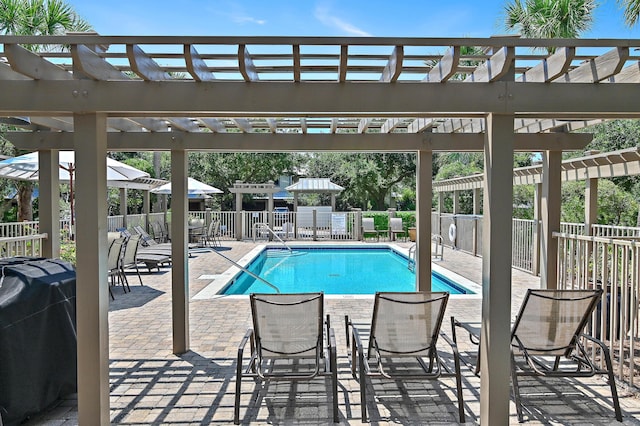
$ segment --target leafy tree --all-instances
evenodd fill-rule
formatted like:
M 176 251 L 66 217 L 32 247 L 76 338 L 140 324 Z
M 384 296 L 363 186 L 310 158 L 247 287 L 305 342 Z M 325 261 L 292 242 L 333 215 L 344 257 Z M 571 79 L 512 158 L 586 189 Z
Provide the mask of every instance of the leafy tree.
M 593 22 L 593 11 L 597 5 L 594 0 L 514 0 L 504 6 L 504 26 L 507 31 L 519 31 L 522 36 L 528 38 L 576 38 L 590 29 Z
M 633 27 L 637 23 L 640 16 L 640 0 L 618 0 L 618 3 L 623 7 L 624 11 L 624 16 L 625 22 L 628 27 Z
M 91 26 L 75 12 L 70 5 L 61 0 L 0 0 L 0 34 L 9 35 L 60 35 L 68 31 L 75 31 L 79 32 L 91 30 Z M 18 190 L 18 221 L 33 220 L 33 213 L 31 200 L 34 184 L 26 180 L 17 184 Z M 56 48 L 52 46 L 26 46 L 33 50 L 50 50 Z M 12 155 L 19 155 L 26 152 L 11 152 Z M 6 127 L 0 130 L 7 131 Z
M 638 210 L 638 203 L 631 194 L 621 189 L 608 179 L 600 179 L 598 186 L 598 223 L 619 226 L 635 226 L 636 220 L 636 213 Z M 563 185 L 562 198 L 562 220 L 568 222 L 575 222 L 580 223 L 584 221 L 584 181 L 568 182 Z

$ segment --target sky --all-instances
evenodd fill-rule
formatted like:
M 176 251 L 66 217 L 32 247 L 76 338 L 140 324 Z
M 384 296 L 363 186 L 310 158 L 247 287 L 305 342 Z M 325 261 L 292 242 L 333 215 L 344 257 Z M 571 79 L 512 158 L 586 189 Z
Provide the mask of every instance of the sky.
M 70 5 L 102 35 L 175 35 L 212 36 L 363 36 L 386 37 L 486 37 L 505 34 L 502 24 L 502 13 L 507 0 L 457 0 L 431 1 L 399 0 L 395 1 L 363 0 L 121 0 L 98 1 L 94 0 L 67 0 Z M 630 30 L 624 25 L 622 12 L 616 0 L 599 0 L 595 12 L 593 28 L 582 38 L 640 38 L 640 24 Z

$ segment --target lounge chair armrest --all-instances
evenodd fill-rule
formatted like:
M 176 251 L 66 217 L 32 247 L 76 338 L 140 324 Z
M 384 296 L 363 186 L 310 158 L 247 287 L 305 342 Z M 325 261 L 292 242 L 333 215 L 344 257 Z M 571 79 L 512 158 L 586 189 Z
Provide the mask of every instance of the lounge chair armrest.
M 606 344 L 600 340 L 594 337 L 583 333 L 578 336 L 586 339 L 596 344 L 602 348 L 604 350 L 608 350 L 608 348 Z
M 241 360 L 244 349 L 247 343 L 248 342 L 252 339 L 253 333 L 253 329 L 248 329 L 244 336 L 243 337 L 238 347 L 238 359 Z
M 445 340 L 452 348 L 452 349 L 456 355 L 458 352 L 458 350 L 456 342 L 443 332 L 440 332 L 440 334 L 441 338 Z

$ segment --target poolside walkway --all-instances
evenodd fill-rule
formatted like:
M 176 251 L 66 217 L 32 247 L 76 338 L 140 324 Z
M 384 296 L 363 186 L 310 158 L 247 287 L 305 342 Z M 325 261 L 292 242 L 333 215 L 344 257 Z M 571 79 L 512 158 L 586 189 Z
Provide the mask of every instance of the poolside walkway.
M 130 280 L 132 292 L 124 295 L 119 288 L 114 291 L 116 299 L 111 302 L 109 315 L 110 339 L 111 423 L 124 425 L 159 424 L 197 425 L 216 424 L 232 424 L 237 346 L 250 323 L 250 308 L 246 297 L 223 297 L 190 301 L 191 351 L 180 356 L 171 354 L 170 269 L 164 268 L 161 273 L 143 274 L 144 286 L 139 286 L 136 279 Z M 522 380 L 522 393 L 533 393 L 523 398 L 528 425 L 553 424 L 595 425 L 616 424 L 608 385 L 600 378 L 584 380 Z M 328 381 L 319 380 L 294 384 L 284 382 L 259 390 L 249 381 L 243 383 L 241 418 L 242 424 L 329 424 L 331 410 Z M 370 396 L 368 404 L 372 425 L 401 424 L 457 424 L 454 379 L 445 379 L 439 382 L 415 383 L 374 382 L 375 400 Z M 361 425 L 358 384 L 351 376 L 342 319 L 346 313 L 365 322 L 370 321 L 373 297 L 326 296 L 326 310 L 331 316 L 337 339 L 339 372 L 339 404 L 341 425 Z M 202 253 L 189 260 L 191 298 L 196 295 L 229 266 L 225 260 L 213 253 Z M 481 259 L 445 249 L 444 260 L 437 263 L 477 283 L 481 283 Z M 30 421 L 29 425 L 77 425 L 77 401 L 72 396 L 48 412 Z M 463 366 L 464 399 L 468 425 L 479 422 L 479 379 Z M 451 297 L 445 318 L 451 315 L 466 321 L 480 320 L 481 298 Z M 619 386 L 625 425 L 640 425 L 640 399 Z M 540 280 L 523 272 L 513 270 L 513 311 L 519 307 L 526 288 L 537 287 Z M 223 241 L 225 256 L 237 261 L 256 245 L 248 242 Z M 518 424 L 513 402 L 510 423 Z M 442 330 L 451 335 L 449 321 L 445 319 Z M 470 349 L 469 344 L 460 349 Z

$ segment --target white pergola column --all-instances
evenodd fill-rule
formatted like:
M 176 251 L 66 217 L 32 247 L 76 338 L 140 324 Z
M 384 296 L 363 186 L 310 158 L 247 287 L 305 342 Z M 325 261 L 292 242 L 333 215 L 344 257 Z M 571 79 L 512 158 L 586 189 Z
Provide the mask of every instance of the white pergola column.
M 597 223 L 598 209 L 598 178 L 591 178 L 586 180 L 585 189 L 585 235 L 593 235 L 592 226 Z
M 481 188 L 473 188 L 473 215 L 476 216 L 480 214 Z M 475 257 L 477 255 L 478 237 L 478 222 L 477 218 L 474 218 L 473 222 L 472 237 L 472 241 L 473 245 L 472 252 Z
M 126 228 L 128 227 L 128 222 L 127 211 L 128 209 L 127 204 L 128 206 L 127 198 L 128 194 L 127 193 L 127 188 L 120 188 L 119 190 L 120 202 L 120 212 L 123 217 L 123 227 Z
M 541 243 L 540 232 L 541 207 L 542 191 L 542 183 L 536 183 L 534 187 L 534 225 L 533 230 L 534 234 L 533 239 L 532 273 L 535 276 L 539 275 L 540 271 L 540 263 L 541 259 L 540 254 Z
M 45 151 L 39 151 L 39 180 L 38 184 L 39 190 L 39 233 L 47 233 L 48 237 L 43 241 L 42 252 L 42 256 L 49 258 L 60 258 L 60 213 L 59 202 L 60 198 L 59 177 L 59 150 L 47 150 Z
M 106 116 L 102 114 L 74 114 L 74 138 L 76 169 L 76 244 L 77 248 L 76 291 L 77 342 L 78 352 L 78 422 L 82 425 L 110 425 L 109 394 L 109 343 L 108 320 L 109 298 L 107 275 L 107 202 L 106 159 L 107 149 Z
M 418 151 L 417 165 L 416 208 L 416 266 L 415 270 L 419 291 L 431 291 L 431 218 L 432 196 L 432 151 Z
M 188 171 L 188 156 L 185 150 L 177 149 L 171 151 L 171 183 L 172 205 L 171 226 L 172 240 L 172 266 L 171 270 L 172 278 L 172 308 L 173 354 L 181 354 L 189 350 L 189 303 L 188 236 L 188 189 L 187 185 Z
M 274 207 L 274 202 L 273 193 L 270 193 L 268 197 L 267 216 L 268 214 L 268 224 L 269 228 L 273 230 L 274 228 L 274 213 L 273 215 Z M 270 241 L 273 237 L 270 233 L 269 236 Z
M 336 210 L 336 195 L 335 193 L 331 193 L 331 208 L 334 213 Z
M 541 243 L 540 254 L 541 258 L 540 267 L 540 288 L 556 289 L 558 278 L 557 271 L 558 261 L 557 257 L 558 251 L 557 242 L 552 236 L 553 232 L 560 232 L 561 202 L 561 162 L 562 160 L 560 151 L 545 151 L 542 155 L 543 174 L 542 179 L 541 218 Z
M 438 225 L 437 234 L 439 235 L 441 234 L 442 224 L 442 217 L 444 202 L 444 192 L 440 191 L 442 192 L 438 192 L 438 199 L 437 214 L 438 218 L 437 225 Z
M 236 207 L 235 218 L 236 238 L 238 241 L 242 240 L 242 205 L 243 193 L 237 191 L 236 196 Z
M 142 205 L 143 213 L 145 216 L 145 230 L 149 230 L 149 225 L 150 219 L 149 221 L 150 207 L 150 191 L 148 190 L 144 190 L 143 193 L 143 201 Z
M 512 223 L 513 184 L 514 120 L 513 115 L 488 114 L 485 139 L 484 208 L 483 233 L 482 281 L 483 296 L 482 303 L 481 356 L 480 423 L 486 425 L 505 425 L 509 423 L 510 369 L 511 266 L 511 252 L 512 234 L 510 227 L 505 233 L 505 224 Z
M 460 191 L 458 190 L 454 190 L 452 195 L 453 197 L 453 214 L 455 215 L 459 214 L 461 209 L 460 206 Z

